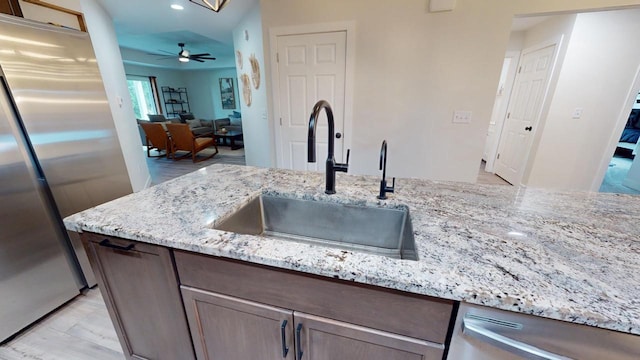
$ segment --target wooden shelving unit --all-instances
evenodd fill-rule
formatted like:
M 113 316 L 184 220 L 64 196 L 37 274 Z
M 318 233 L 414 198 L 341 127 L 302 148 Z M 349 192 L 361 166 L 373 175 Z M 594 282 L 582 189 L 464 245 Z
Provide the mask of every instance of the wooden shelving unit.
M 174 88 L 166 86 L 162 86 L 161 89 L 163 95 L 163 99 L 165 106 L 167 118 L 177 117 L 183 113 L 189 113 L 190 111 L 187 89 L 183 87 L 179 88 Z

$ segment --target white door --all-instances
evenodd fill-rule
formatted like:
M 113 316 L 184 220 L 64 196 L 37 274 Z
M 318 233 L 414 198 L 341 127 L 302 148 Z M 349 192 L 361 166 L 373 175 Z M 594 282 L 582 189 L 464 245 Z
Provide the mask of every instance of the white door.
M 552 71 L 554 55 L 556 44 L 533 51 L 523 52 L 515 82 L 512 98 L 509 103 L 509 108 L 501 136 L 495 163 L 495 173 L 510 183 L 516 185 L 520 183 L 522 178 L 534 129 L 538 124 Z
M 320 100 L 327 100 L 333 109 L 336 134 L 344 132 L 346 52 L 346 31 L 331 32 L 296 35 L 277 36 L 277 50 L 280 103 L 280 142 L 277 153 L 279 166 L 287 169 L 323 171 L 327 153 L 328 123 L 324 113 L 320 116 L 316 133 L 317 159 L 316 163 L 307 163 L 307 139 L 309 118 L 314 104 Z M 343 137 L 335 139 L 335 162 L 343 162 Z
M 505 56 L 504 60 L 493 109 L 487 134 L 483 158 L 486 162 L 485 171 L 489 172 L 493 172 L 501 133 L 508 109 L 508 105 L 512 90 L 520 56 L 520 51 L 508 51 Z

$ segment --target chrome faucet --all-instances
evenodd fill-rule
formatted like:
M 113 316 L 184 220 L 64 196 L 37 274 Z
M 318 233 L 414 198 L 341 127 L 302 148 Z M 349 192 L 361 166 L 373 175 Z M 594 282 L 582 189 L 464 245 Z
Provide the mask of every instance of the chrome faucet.
M 347 161 L 343 164 L 335 162 L 334 155 L 334 136 L 340 139 L 341 133 L 335 134 L 334 121 L 332 110 L 328 102 L 324 100 L 320 100 L 314 105 L 309 122 L 308 139 L 308 162 L 312 163 L 316 163 L 316 137 L 315 137 L 318 118 L 322 109 L 324 109 L 327 115 L 328 123 L 328 156 L 326 162 L 326 169 L 325 173 L 326 177 L 326 185 L 325 194 L 335 194 L 335 175 L 336 171 L 347 172 L 348 168 L 350 150 L 347 150 Z
M 395 176 L 393 179 L 393 185 L 390 187 L 387 186 L 386 177 L 386 171 L 387 149 L 387 144 L 386 140 L 383 140 L 380 152 L 380 164 L 379 166 L 380 170 L 383 170 L 382 180 L 380 182 L 380 192 L 377 198 L 382 200 L 387 199 L 386 193 L 393 193 L 395 186 Z

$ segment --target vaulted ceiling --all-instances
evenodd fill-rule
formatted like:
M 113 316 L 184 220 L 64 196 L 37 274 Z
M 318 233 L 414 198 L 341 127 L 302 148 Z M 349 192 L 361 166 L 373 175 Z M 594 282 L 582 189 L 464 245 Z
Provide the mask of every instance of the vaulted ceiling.
M 128 63 L 178 69 L 208 69 L 234 66 L 234 57 L 232 31 L 251 9 L 258 4 L 258 0 L 232 0 L 218 13 L 196 5 L 186 0 L 97 0 L 112 17 L 124 61 Z M 209 53 L 218 60 L 201 63 L 193 61 L 182 63 L 177 60 L 180 49 L 177 43 L 185 43 L 185 49 L 192 53 Z M 175 10 L 171 8 L 172 4 L 182 5 L 183 10 Z M 166 55 L 175 54 L 175 58 L 156 55 Z

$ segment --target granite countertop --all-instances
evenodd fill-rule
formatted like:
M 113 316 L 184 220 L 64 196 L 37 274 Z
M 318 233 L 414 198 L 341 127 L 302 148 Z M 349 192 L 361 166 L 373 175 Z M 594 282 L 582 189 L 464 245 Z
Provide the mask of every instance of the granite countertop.
M 336 195 L 324 195 L 324 174 L 227 165 L 214 165 L 71 216 L 64 220 L 66 227 L 74 231 L 87 231 L 192 251 L 442 298 L 456 300 L 640 335 L 640 198 L 628 195 L 586 193 L 554 192 L 537 189 L 406 179 L 396 180 L 396 192 L 383 201 L 376 199 L 379 183 L 377 177 L 337 174 Z M 419 261 L 404 260 L 301 243 L 231 233 L 212 229 L 212 225 L 261 193 L 275 194 L 289 197 L 387 207 L 407 205 L 410 210 Z

